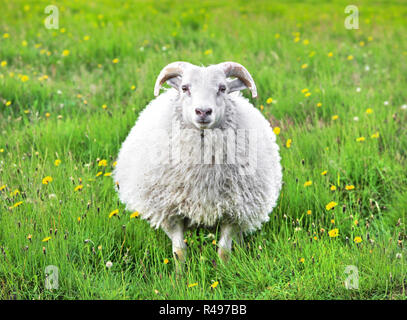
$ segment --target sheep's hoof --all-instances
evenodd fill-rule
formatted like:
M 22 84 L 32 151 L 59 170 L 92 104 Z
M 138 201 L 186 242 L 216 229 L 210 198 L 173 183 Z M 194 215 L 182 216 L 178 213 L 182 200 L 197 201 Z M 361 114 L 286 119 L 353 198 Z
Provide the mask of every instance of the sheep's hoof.
M 175 269 L 177 277 L 181 277 L 182 273 L 183 274 L 186 257 L 186 249 L 180 248 L 178 249 L 174 249 L 173 254 L 175 261 Z
M 220 259 L 223 263 L 227 263 L 229 261 L 231 253 L 231 251 L 221 247 L 218 250 L 218 255 Z

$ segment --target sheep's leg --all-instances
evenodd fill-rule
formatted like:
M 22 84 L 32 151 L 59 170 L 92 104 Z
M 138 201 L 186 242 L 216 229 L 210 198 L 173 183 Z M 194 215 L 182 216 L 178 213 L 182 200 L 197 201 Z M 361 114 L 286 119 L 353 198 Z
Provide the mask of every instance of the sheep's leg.
M 220 235 L 220 239 L 218 245 L 218 253 L 219 257 L 223 262 L 227 262 L 229 259 L 232 247 L 232 240 L 235 239 L 238 241 L 242 239 L 238 236 L 242 234 L 241 233 L 239 229 L 236 225 L 232 224 L 225 224 L 221 225 Z
M 186 245 L 184 241 L 184 223 L 183 219 L 179 217 L 175 217 L 167 221 L 162 224 L 162 228 L 171 240 L 172 242 L 172 249 L 174 257 L 177 262 L 181 263 L 185 262 L 186 254 Z

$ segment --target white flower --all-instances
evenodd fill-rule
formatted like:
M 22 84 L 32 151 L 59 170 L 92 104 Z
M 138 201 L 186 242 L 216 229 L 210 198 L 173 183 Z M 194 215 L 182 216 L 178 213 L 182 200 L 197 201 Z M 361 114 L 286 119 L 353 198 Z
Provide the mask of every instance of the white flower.
M 406 110 L 407 108 L 407 104 L 405 104 L 401 106 L 401 109 Z
M 387 105 L 390 103 L 388 101 L 384 101 L 384 105 L 388 106 Z
M 370 69 L 370 68 L 367 64 L 365 67 L 365 71 L 369 71 Z
M 57 90 L 57 94 L 61 95 L 62 93 L 62 91 L 61 90 Z
M 352 119 L 355 121 L 359 121 L 359 117 L 356 116 Z
M 361 92 L 361 88 L 359 87 L 357 87 L 356 90 L 356 92 Z
M 113 264 L 111 261 L 107 261 L 106 263 L 106 267 L 109 268 L 110 268 L 114 265 Z
M 401 259 L 402 258 L 402 254 L 401 253 L 397 253 L 396 256 L 397 259 Z

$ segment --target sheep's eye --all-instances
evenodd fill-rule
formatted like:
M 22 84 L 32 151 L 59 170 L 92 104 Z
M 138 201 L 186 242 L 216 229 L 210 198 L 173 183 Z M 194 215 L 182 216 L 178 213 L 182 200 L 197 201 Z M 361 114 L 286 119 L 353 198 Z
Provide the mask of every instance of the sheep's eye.
M 183 92 L 185 93 L 189 91 L 189 86 L 187 85 L 182 85 L 182 87 L 181 87 Z
M 219 86 L 219 92 L 220 92 L 224 93 L 226 90 L 226 86 L 222 84 L 220 85 Z

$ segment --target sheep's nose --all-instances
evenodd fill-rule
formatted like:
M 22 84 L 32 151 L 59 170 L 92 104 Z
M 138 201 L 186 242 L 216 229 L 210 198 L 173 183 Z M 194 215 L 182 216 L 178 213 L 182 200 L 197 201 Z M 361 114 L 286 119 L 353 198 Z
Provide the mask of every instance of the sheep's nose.
M 212 114 L 212 109 L 210 108 L 206 108 L 204 109 L 200 108 L 196 108 L 195 111 L 196 115 L 198 115 L 198 116 L 203 118 Z

